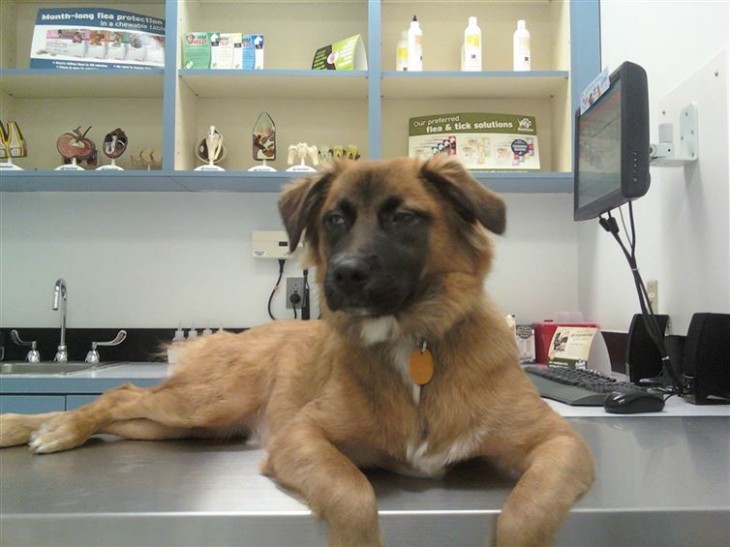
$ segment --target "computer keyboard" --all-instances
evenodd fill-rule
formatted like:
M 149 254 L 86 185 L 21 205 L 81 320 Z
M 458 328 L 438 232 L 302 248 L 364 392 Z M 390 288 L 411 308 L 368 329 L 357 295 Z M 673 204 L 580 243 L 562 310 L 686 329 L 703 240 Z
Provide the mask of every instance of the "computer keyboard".
M 597 371 L 588 369 L 572 369 L 561 367 L 551 367 L 539 365 L 525 365 L 525 370 L 542 397 L 548 398 L 574 406 L 602 406 L 608 394 L 617 391 L 647 391 L 647 389 L 627 382 L 623 382 L 607 376 Z

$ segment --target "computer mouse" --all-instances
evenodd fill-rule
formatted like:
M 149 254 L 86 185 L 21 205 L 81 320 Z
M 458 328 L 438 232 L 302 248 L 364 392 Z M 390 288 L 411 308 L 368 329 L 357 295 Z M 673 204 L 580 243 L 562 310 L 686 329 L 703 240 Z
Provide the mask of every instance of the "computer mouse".
M 604 410 L 609 413 L 622 414 L 630 414 L 662 411 L 665 405 L 663 397 L 660 394 L 638 391 L 614 392 L 610 393 L 606 398 L 604 402 Z

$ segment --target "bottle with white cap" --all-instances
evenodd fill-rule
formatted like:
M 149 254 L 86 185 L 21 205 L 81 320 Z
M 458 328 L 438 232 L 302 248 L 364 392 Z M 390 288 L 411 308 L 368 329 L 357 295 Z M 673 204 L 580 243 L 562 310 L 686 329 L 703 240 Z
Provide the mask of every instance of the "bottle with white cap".
M 462 66 L 462 71 L 482 71 L 482 65 L 481 31 L 477 23 L 477 18 L 471 15 L 468 19 L 468 24 L 464 32 L 464 36 Z
M 396 49 L 396 71 L 406 71 L 408 63 L 408 31 L 402 31 L 400 40 L 398 41 Z
M 518 71 L 527 71 L 531 70 L 530 33 L 526 28 L 525 20 L 518 20 L 517 28 L 513 36 L 513 70 Z
M 414 15 L 408 30 L 407 51 L 408 55 L 407 70 L 410 72 L 419 71 L 423 71 L 423 34 L 416 16 Z

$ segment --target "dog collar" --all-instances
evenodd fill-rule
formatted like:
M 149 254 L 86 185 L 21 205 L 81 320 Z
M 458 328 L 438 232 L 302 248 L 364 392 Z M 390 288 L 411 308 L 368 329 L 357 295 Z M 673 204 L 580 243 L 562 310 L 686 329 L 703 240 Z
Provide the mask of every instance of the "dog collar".
M 434 372 L 434 362 L 432 353 L 428 348 L 427 342 L 424 340 L 420 348 L 417 348 L 411 353 L 409 361 L 409 370 L 410 376 L 414 383 L 420 386 L 428 384 L 432 379 Z

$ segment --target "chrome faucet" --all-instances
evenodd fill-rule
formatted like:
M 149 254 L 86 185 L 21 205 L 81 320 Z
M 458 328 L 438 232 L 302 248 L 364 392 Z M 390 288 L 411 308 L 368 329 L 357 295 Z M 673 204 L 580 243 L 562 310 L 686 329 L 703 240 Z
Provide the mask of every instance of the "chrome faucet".
M 56 362 L 64 363 L 68 361 L 68 353 L 65 339 L 66 331 L 67 301 L 67 288 L 66 283 L 63 278 L 59 278 L 55 283 L 54 289 L 53 306 L 53 310 L 59 310 L 59 300 L 61 304 L 60 335 L 60 342 L 54 360 Z

